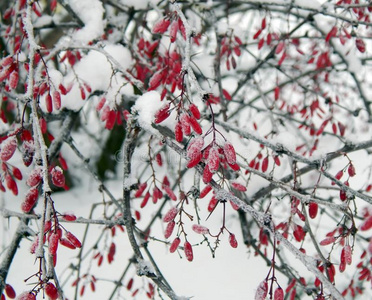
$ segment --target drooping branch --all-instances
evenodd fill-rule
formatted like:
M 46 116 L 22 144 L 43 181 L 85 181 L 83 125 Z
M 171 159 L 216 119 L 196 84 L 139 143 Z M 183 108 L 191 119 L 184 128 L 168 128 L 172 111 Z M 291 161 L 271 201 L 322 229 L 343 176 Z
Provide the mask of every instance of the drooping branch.
M 216 198 L 220 201 L 231 201 L 237 205 L 241 209 L 252 216 L 261 227 L 267 229 L 276 239 L 282 243 L 283 246 L 293 254 L 295 258 L 299 259 L 308 270 L 321 280 L 324 285 L 336 299 L 340 300 L 344 299 L 339 291 L 332 284 L 318 269 L 316 259 L 304 254 L 295 247 L 285 238 L 278 231 L 274 230 L 270 215 L 258 211 L 240 199 L 229 192 L 223 189 L 213 180 L 209 183 L 215 189 Z M 168 138 L 164 138 L 167 145 L 178 153 L 182 158 L 187 159 L 186 152 Z M 203 167 L 197 164 L 196 169 L 199 173 L 203 174 Z
M 130 202 L 131 198 L 130 194 L 131 190 L 131 182 L 132 178 L 131 161 L 136 142 L 140 129 L 135 126 L 134 122 L 128 121 L 127 132 L 123 147 L 123 192 L 124 210 L 123 217 L 125 226 L 127 230 L 127 235 L 133 251 L 137 267 L 137 274 L 141 276 L 146 276 L 152 280 L 170 299 L 177 300 L 178 298 L 160 273 L 155 274 L 152 270 L 147 267 L 135 236 L 134 224 L 131 212 L 131 206 Z
M 310 159 L 296 153 L 286 148 L 280 144 L 274 144 L 267 140 L 251 132 L 246 131 L 222 121 L 216 120 L 216 123 L 227 129 L 232 131 L 249 140 L 255 141 L 273 150 L 277 153 L 286 155 L 297 161 L 302 162 L 310 166 L 312 165 L 317 167 L 319 172 L 320 172 L 326 177 L 330 179 L 334 182 L 344 190 L 349 192 L 355 196 L 360 198 L 370 204 L 372 204 L 372 198 L 351 188 L 340 181 L 326 171 L 322 169 L 323 165 L 328 162 L 347 153 L 365 149 L 366 150 L 372 147 L 372 140 L 367 141 L 359 143 L 354 145 L 350 144 L 347 144 L 342 148 L 337 151 L 335 151 L 328 153 L 322 158 Z

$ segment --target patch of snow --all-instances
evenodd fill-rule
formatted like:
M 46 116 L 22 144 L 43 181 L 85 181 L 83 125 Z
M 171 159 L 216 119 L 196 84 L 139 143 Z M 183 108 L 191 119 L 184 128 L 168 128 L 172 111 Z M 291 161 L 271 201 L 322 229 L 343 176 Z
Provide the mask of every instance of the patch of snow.
M 104 14 L 104 10 L 103 6 L 101 2 L 97 0 L 70 0 L 69 3 L 71 7 L 74 11 L 84 23 L 84 27 L 74 33 L 73 38 L 76 41 L 86 44 L 90 41 L 98 38 L 103 35 L 104 31 L 105 23 L 103 19 Z
M 71 90 L 67 95 L 63 96 L 61 102 L 63 107 L 73 110 L 79 110 L 86 102 L 81 99 L 79 85 L 76 81 L 76 74 L 82 82 L 86 83 L 91 87 L 92 91 L 105 91 L 105 96 L 110 106 L 114 108 L 116 100 L 121 103 L 121 95 L 126 94 L 133 95 L 133 87 L 129 84 L 125 84 L 125 80 L 120 73 L 116 73 L 113 77 L 113 73 L 115 66 L 110 63 L 108 59 L 103 53 L 96 51 L 90 51 L 90 52 L 77 63 L 76 63 L 74 72 L 71 71 L 65 79 L 64 84 L 66 87 L 70 84 L 74 84 Z M 110 44 L 105 46 L 104 50 L 113 57 L 116 61 L 120 62 L 120 67 L 126 69 L 129 67 L 132 61 L 131 55 L 128 49 L 121 45 L 114 45 Z M 40 104 L 44 104 L 42 100 Z
M 41 17 L 37 18 L 35 22 L 34 21 L 34 26 L 35 28 L 39 28 L 50 24 L 53 22 L 53 17 L 48 15 L 42 15 Z
M 126 189 L 131 189 L 129 188 L 138 182 L 138 178 L 137 180 L 133 175 L 131 177 L 125 178 L 123 183 L 123 187 L 124 191 Z
M 291 133 L 289 132 L 281 132 L 274 138 L 273 138 L 271 142 L 275 143 L 278 145 L 282 145 L 289 150 L 294 152 L 296 148 L 296 142 L 298 138 Z
M 149 4 L 153 5 L 153 6 L 158 4 L 161 1 L 159 0 L 121 0 L 120 2 L 124 5 L 130 7 L 132 7 L 137 10 L 144 9 L 146 9 L 149 5 Z
M 161 95 L 156 91 L 151 91 L 144 94 L 136 100 L 135 104 L 132 108 L 132 113 L 138 115 L 137 120 L 141 128 L 153 134 L 158 135 L 158 131 L 152 127 L 155 119 L 155 113 L 161 108 L 165 105 L 165 101 L 161 101 Z M 162 126 L 166 120 L 161 123 Z
M 153 266 L 150 261 L 140 260 L 139 261 L 137 265 L 137 274 L 140 276 L 151 274 L 155 274 L 155 270 Z
M 345 55 L 344 57 L 347 62 L 348 68 L 349 71 L 353 73 L 360 79 L 364 78 L 366 74 L 359 72 L 363 69 L 361 61 L 356 52 L 357 52 L 357 49 L 354 49 L 355 52 L 348 55 Z
M 295 1 L 294 1 L 296 6 L 297 5 L 306 8 L 316 9 L 320 9 L 321 7 L 321 3 L 318 1 L 314 0 L 310 1 L 306 0 L 297 0 Z M 283 3 L 287 2 L 288 3 L 290 1 L 281 1 L 279 2 L 285 2 Z
M 48 74 L 52 82 L 57 89 L 60 84 L 61 84 L 63 80 L 63 76 L 61 72 L 55 69 L 51 68 L 48 69 Z

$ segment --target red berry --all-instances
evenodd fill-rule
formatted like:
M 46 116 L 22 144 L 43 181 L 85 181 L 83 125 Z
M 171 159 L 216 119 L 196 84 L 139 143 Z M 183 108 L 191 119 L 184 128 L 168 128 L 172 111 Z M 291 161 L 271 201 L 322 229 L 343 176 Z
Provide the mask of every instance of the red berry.
M 76 247 L 66 238 L 61 238 L 59 241 L 60 244 L 70 249 L 76 249 Z
M 52 224 L 51 220 L 49 220 L 45 222 L 44 225 L 44 233 L 46 233 L 51 229 L 52 225 Z
M 23 177 L 21 172 L 19 168 L 15 167 L 13 167 L 13 176 L 18 180 L 22 180 Z
M 264 17 L 261 22 L 261 29 L 265 29 L 266 27 L 266 18 Z
M 16 197 L 18 194 L 18 188 L 17 184 L 11 175 L 7 173 L 5 176 L 5 181 L 8 189 L 12 191 L 12 192 Z
M 213 196 L 210 201 L 208 205 L 208 212 L 212 212 L 216 206 L 218 202 L 218 200 Z
M 200 234 L 209 234 L 209 229 L 206 227 L 198 224 L 194 224 L 192 227 L 192 230 L 197 233 Z
M 48 113 L 51 113 L 53 111 L 53 107 L 52 98 L 49 92 L 46 96 L 45 101 L 46 105 L 46 109 Z
M 173 191 L 170 187 L 166 185 L 165 187 L 164 185 L 164 190 L 169 197 L 174 201 L 176 201 L 177 200 L 177 196 L 175 195 Z
M 81 248 L 82 244 L 81 243 L 76 237 L 76 236 L 71 233 L 72 232 L 66 231 L 65 235 L 66 237 L 75 247 L 80 248 Z
M 232 182 L 231 184 L 233 188 L 237 189 L 236 190 L 244 192 L 247 191 L 247 188 L 243 185 L 237 182 Z
M 62 218 L 66 221 L 70 221 L 68 222 L 75 221 L 77 219 L 75 215 L 72 213 L 64 213 L 62 216 Z
M 114 256 L 116 252 L 116 246 L 114 242 L 112 242 L 110 246 L 108 256 L 107 254 L 108 262 L 110 263 L 114 260 Z
M 346 201 L 348 197 L 347 194 L 346 190 L 340 189 L 340 200 L 345 201 Z M 347 181 L 346 181 L 343 183 L 347 186 L 349 186 L 349 182 Z
M 150 197 L 150 193 L 148 192 L 147 192 L 144 197 L 142 201 L 140 206 L 141 208 L 145 207 L 148 202 L 148 201 Z
M 283 300 L 284 298 L 284 292 L 282 288 L 280 287 L 279 287 L 275 290 L 274 295 L 274 300 Z
M 332 236 L 331 236 L 329 237 L 328 237 L 322 240 L 319 244 L 323 246 L 331 244 L 335 242 L 336 238 Z
M 192 114 L 196 119 L 200 119 L 201 115 L 199 110 L 197 106 L 196 105 L 192 103 L 189 107 L 189 109 Z
M 4 142 L 3 142 L 0 153 L 0 159 L 3 161 L 8 161 L 13 155 L 14 154 L 17 147 L 17 141 L 15 137 L 10 137 Z
M 331 38 L 336 36 L 337 34 L 338 29 L 335 25 L 328 33 L 325 39 L 326 42 L 328 42 Z
M 45 292 L 48 297 L 52 300 L 56 300 L 58 297 L 58 292 L 57 288 L 53 285 L 55 284 L 49 282 L 49 283 L 46 284 L 45 288 Z
M 65 87 L 64 85 L 60 84 L 59 87 L 60 92 L 61 90 L 62 95 L 66 95 L 68 92 L 68 91 Z
M 309 205 L 309 215 L 311 219 L 312 217 L 312 219 L 316 218 L 318 210 L 318 204 L 314 202 L 311 202 Z
M 55 90 L 53 93 L 53 98 L 54 106 L 58 111 L 61 107 L 61 96 L 59 92 L 60 91 Z
M 193 116 L 189 116 L 189 122 L 191 126 L 196 134 L 201 135 L 202 133 L 202 129 L 196 118 Z
M 33 187 L 37 185 L 38 185 L 42 178 L 42 172 L 41 168 L 36 168 L 30 173 L 29 177 L 26 182 L 28 186 Z
M 16 293 L 12 286 L 8 284 L 6 284 L 5 287 L 5 289 L 4 289 L 7 296 L 8 297 L 11 299 L 14 299 L 16 297 Z
M 135 194 L 134 196 L 137 198 L 142 196 L 142 194 L 146 188 L 147 186 L 147 182 L 143 182 L 145 183 L 142 183 L 138 185 L 138 189 Z
M 350 162 L 348 169 L 348 173 L 350 177 L 352 177 L 356 175 L 355 168 L 353 164 L 351 163 Z
M 172 221 L 167 224 L 164 235 L 166 237 L 164 238 L 168 238 L 172 235 L 175 225 L 175 221 L 172 220 Z
M 174 43 L 176 40 L 176 38 L 178 30 L 179 26 L 178 28 L 178 23 L 177 21 L 173 21 L 170 26 L 171 26 L 170 29 L 170 34 L 169 32 L 171 43 Z
M 4 67 L 8 66 L 13 63 L 13 58 L 12 56 L 8 56 L 6 57 L 2 60 L 1 66 L 2 65 Z M 4 15 L 3 16 L 5 19 Z
M 157 153 L 155 157 L 156 161 L 159 166 L 162 166 L 163 162 L 162 161 L 162 157 L 160 153 Z
M 356 44 L 357 49 L 362 53 L 364 53 L 366 49 L 365 44 L 365 42 L 360 38 L 356 38 L 355 42 Z
M 191 134 L 191 130 L 190 119 L 189 115 L 185 113 L 182 113 L 180 117 L 180 121 L 183 133 L 187 136 L 189 136 Z
M 47 131 L 47 124 L 44 118 L 40 118 L 39 121 L 40 127 L 43 134 L 45 134 Z
M 231 101 L 232 99 L 232 98 L 228 91 L 224 89 L 222 89 L 222 91 L 223 95 L 226 100 Z
M 163 196 L 163 194 L 159 188 L 155 186 L 153 190 L 153 203 L 157 203 L 157 200 L 162 198 Z
M 371 227 L 372 229 L 372 215 L 371 215 L 361 224 L 360 229 L 362 231 L 366 231 L 370 229 Z
M 280 87 L 278 86 L 276 86 L 274 90 L 274 99 L 277 100 L 279 99 L 280 93 Z
M 178 237 L 174 239 L 170 247 L 170 252 L 172 253 L 176 251 L 177 250 L 180 243 L 180 238 Z
M 208 185 L 200 192 L 199 198 L 201 199 L 205 197 L 212 189 L 212 186 Z
M 257 39 L 260 35 L 262 33 L 262 29 L 260 29 L 254 34 L 253 39 Z
M 206 184 L 210 182 L 212 180 L 213 174 L 210 170 L 208 165 L 207 164 L 204 168 L 203 175 L 203 182 Z
M 235 171 L 239 171 L 240 170 L 240 166 L 239 165 L 235 163 L 236 164 L 228 164 L 231 169 Z
M 9 86 L 11 90 L 16 89 L 17 85 L 18 85 L 19 75 L 17 71 L 14 71 L 10 74 L 9 79 Z
M 281 42 L 279 42 L 275 50 L 275 54 L 279 54 L 284 48 L 285 44 L 282 40 Z
M 35 238 L 32 244 L 31 243 L 30 252 L 31 254 L 35 254 L 36 251 L 38 247 L 38 239 L 36 236 Z
M 229 242 L 231 246 L 231 247 L 236 248 L 237 248 L 238 245 L 235 235 L 231 233 L 229 236 Z
M 65 178 L 63 174 L 63 172 L 61 168 L 57 166 L 58 167 L 53 168 L 51 172 L 52 182 L 55 186 L 60 187 L 64 187 L 65 183 Z
M 17 300 L 36 300 L 36 296 L 32 293 L 28 291 L 24 292 L 18 296 Z
M 132 289 L 134 279 L 132 278 L 131 278 L 128 283 L 127 286 L 127 290 L 131 290 L 131 287 Z
M 262 172 L 266 172 L 268 168 L 268 166 L 269 160 L 267 155 L 263 160 L 262 163 L 261 167 L 262 171 Z
M 209 151 L 208 159 L 207 160 L 207 164 L 209 168 L 210 172 L 214 173 L 218 170 L 220 162 L 220 160 L 219 151 L 217 147 L 213 146 Z
M 187 165 L 188 168 L 191 168 L 195 166 L 199 163 L 202 158 L 202 154 L 201 151 L 204 145 L 204 139 L 201 137 L 196 137 L 198 138 L 194 138 L 190 143 L 187 149 L 187 157 L 190 159 Z
M 333 264 L 331 264 L 327 266 L 327 272 L 330 282 L 334 283 L 332 282 L 334 282 L 335 272 L 336 274 L 335 268 Z
M 339 170 L 335 176 L 336 179 L 339 180 L 342 178 L 344 172 L 342 171 L 344 170 L 340 170 L 340 172 Z
M 164 78 L 164 70 L 160 70 L 153 74 L 153 75 L 150 79 L 149 83 L 149 87 L 148 90 L 154 90 L 160 86 Z
M 38 189 L 36 188 L 31 188 L 26 195 L 25 199 L 21 205 L 22 212 L 29 213 L 36 203 L 38 198 Z
M 56 9 L 57 4 L 57 0 L 51 0 L 50 6 L 50 10 L 53 11 Z
M 169 117 L 170 113 L 169 109 L 170 105 L 168 104 L 166 105 L 160 109 L 155 113 L 155 123 L 158 124 L 162 122 Z
M 293 234 L 295 238 L 298 242 L 302 241 L 304 238 L 306 233 L 305 232 L 303 229 L 303 227 L 299 225 L 294 225 L 294 229 Z
M 85 100 L 86 98 L 86 94 L 84 88 L 85 87 L 80 87 L 80 95 L 82 100 Z
M 193 259 L 193 252 L 191 244 L 187 241 L 184 244 L 184 249 L 185 255 L 188 261 L 192 261 Z
M 106 102 L 106 98 L 103 97 L 99 102 L 96 107 L 96 110 L 99 111 L 101 110 Z
M 49 240 L 49 253 L 53 255 L 55 255 L 57 251 L 58 247 L 58 242 L 60 237 L 58 233 L 54 233 L 54 232 L 50 235 Z
M 182 126 L 180 122 L 177 122 L 177 123 L 175 127 L 175 137 L 176 141 L 181 143 L 183 139 L 183 135 Z
M 259 285 L 256 291 L 255 298 L 255 300 L 262 300 L 266 299 L 266 298 L 268 291 L 268 285 L 267 281 L 262 281 Z
M 153 30 L 152 28 L 152 33 L 159 34 L 161 34 L 165 32 L 168 28 L 170 24 L 170 20 L 166 19 L 162 19 L 158 21 L 154 24 Z
M 344 252 L 345 262 L 349 265 L 351 265 L 352 261 L 352 252 L 351 247 L 348 243 L 348 245 L 344 245 L 346 246 L 341 250 Z
M 163 218 L 163 221 L 167 223 L 173 221 L 176 216 L 178 213 L 178 208 L 176 207 L 172 207 L 165 215 Z
M 224 145 L 224 146 L 223 150 L 225 155 L 226 161 L 230 164 L 234 165 L 236 162 L 236 155 L 235 150 L 233 146 L 230 142 L 227 141 Z

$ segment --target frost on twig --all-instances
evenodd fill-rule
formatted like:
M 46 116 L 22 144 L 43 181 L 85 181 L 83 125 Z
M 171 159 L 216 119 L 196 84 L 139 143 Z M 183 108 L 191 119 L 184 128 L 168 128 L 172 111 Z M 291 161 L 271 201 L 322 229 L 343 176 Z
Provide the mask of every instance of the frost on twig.
M 136 263 L 137 271 L 137 275 L 141 276 L 145 276 L 152 277 L 156 276 L 155 274 L 155 270 L 151 263 L 151 262 L 143 260 L 138 260 L 137 265 Z

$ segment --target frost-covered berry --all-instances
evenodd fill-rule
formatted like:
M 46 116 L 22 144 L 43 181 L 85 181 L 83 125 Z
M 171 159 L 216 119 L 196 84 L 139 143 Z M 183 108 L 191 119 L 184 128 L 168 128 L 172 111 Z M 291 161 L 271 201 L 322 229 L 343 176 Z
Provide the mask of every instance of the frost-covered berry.
M 184 252 L 186 257 L 188 261 L 192 261 L 193 259 L 193 252 L 191 244 L 187 241 L 184 244 Z
M 165 215 L 163 218 L 163 221 L 167 223 L 173 221 L 176 216 L 178 213 L 178 208 L 176 207 L 172 207 Z
M 12 138 L 8 138 L 4 143 L 3 141 L 0 153 L 0 159 L 3 161 L 8 161 L 13 155 L 14 154 L 17 147 L 17 141 L 15 137 L 10 137 Z
M 60 187 L 64 187 L 65 183 L 65 178 L 63 174 L 63 172 L 61 168 L 57 166 L 58 167 L 53 168 L 51 172 L 52 182 L 55 186 Z

